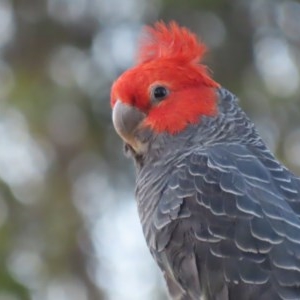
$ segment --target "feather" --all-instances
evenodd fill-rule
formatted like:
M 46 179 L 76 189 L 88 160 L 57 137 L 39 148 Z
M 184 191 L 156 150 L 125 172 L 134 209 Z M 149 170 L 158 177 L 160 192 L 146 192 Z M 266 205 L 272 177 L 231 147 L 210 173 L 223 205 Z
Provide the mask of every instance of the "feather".
M 161 58 L 165 58 L 169 59 L 174 58 L 187 62 L 198 63 L 201 59 L 206 51 L 206 46 L 198 40 L 196 35 L 190 32 L 187 28 L 178 26 L 176 22 L 170 22 L 168 26 L 163 22 L 158 22 L 152 27 L 149 26 L 145 27 L 144 35 L 141 40 L 137 59 L 138 63 L 144 63 Z

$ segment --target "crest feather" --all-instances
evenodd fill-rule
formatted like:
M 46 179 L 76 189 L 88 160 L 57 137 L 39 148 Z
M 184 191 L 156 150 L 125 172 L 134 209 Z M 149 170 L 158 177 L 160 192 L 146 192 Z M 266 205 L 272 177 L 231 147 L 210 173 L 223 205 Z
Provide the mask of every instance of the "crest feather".
M 198 40 L 197 36 L 184 27 L 180 27 L 176 22 L 172 21 L 168 25 L 161 21 L 155 23 L 154 27 L 146 26 L 144 30 L 145 35 L 140 42 L 138 54 L 138 63 L 145 63 L 160 58 L 175 58 L 187 62 L 198 63 L 201 59 L 206 51 L 206 46 Z

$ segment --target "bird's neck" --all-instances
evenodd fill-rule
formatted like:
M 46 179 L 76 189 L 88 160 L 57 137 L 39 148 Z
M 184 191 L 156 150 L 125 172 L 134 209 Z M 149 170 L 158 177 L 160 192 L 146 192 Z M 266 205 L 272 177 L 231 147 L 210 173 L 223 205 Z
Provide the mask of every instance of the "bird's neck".
M 179 158 L 185 156 L 199 148 L 204 149 L 213 145 L 224 143 L 235 143 L 255 145 L 257 143 L 262 143 L 254 125 L 248 118 L 241 108 L 239 107 L 235 96 L 225 89 L 222 88 L 217 91 L 219 96 L 218 114 L 213 117 L 199 116 L 199 123 L 188 125 L 186 129 L 181 132 L 174 135 L 167 133 L 156 134 L 147 129 L 140 132 L 140 139 L 145 142 L 145 152 L 137 154 L 127 146 L 127 153 L 132 156 L 136 164 L 137 172 L 146 165 L 159 163 L 163 163 L 170 160 L 175 157 Z

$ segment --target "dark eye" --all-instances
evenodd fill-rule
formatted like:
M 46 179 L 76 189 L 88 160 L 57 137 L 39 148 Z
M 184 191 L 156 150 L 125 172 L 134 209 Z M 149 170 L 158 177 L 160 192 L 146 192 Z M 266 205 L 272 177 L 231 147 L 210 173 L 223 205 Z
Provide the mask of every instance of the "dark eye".
M 169 91 L 166 87 L 162 86 L 157 86 L 153 88 L 152 93 L 152 100 L 155 102 L 160 101 L 164 99 L 168 96 L 169 92 Z

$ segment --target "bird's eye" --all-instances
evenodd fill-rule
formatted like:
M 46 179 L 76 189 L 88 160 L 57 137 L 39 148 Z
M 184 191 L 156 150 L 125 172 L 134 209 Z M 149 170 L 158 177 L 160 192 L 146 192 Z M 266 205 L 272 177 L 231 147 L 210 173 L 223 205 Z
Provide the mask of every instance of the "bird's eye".
M 153 88 L 152 91 L 151 95 L 152 99 L 154 102 L 158 102 L 164 99 L 168 96 L 169 92 L 169 91 L 166 87 L 162 86 L 157 86 Z

